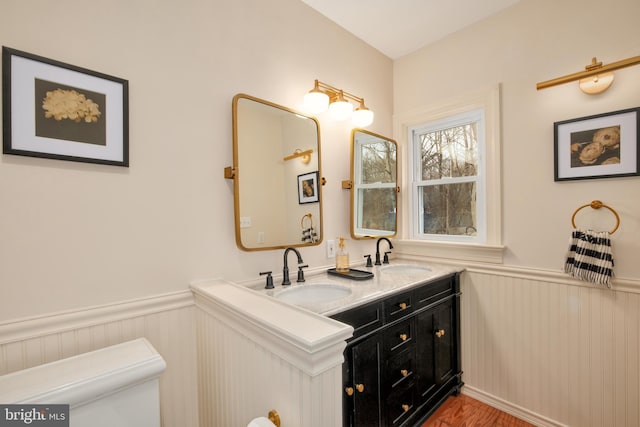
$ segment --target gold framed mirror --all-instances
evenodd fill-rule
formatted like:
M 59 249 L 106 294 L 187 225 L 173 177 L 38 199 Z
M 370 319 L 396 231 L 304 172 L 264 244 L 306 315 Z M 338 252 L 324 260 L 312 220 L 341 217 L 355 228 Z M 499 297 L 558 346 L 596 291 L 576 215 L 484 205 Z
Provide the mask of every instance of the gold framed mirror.
M 350 227 L 352 239 L 371 239 L 381 237 L 392 237 L 396 235 L 397 229 L 397 194 L 399 190 L 397 183 L 397 145 L 396 141 L 363 129 L 356 128 L 351 131 L 351 181 L 342 187 L 350 188 L 351 194 L 351 210 Z
M 233 123 L 233 166 L 225 168 L 225 177 L 234 181 L 234 208 L 236 243 L 240 249 L 248 251 L 268 250 L 321 244 L 322 238 L 322 183 L 320 151 L 320 133 L 318 121 L 314 118 L 288 108 L 244 94 L 238 94 L 233 99 L 232 109 Z

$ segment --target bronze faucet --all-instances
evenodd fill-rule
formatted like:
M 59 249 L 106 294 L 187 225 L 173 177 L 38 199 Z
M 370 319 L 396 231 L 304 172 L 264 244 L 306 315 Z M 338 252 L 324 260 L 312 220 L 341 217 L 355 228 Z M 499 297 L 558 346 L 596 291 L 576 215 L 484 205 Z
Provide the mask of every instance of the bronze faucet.
M 377 240 L 376 247 L 376 256 L 375 265 L 381 265 L 380 256 L 380 244 L 381 240 L 385 240 L 388 244 L 389 248 L 390 249 L 394 248 L 391 242 L 388 238 L 384 237 L 382 237 Z M 385 265 L 389 263 L 388 256 L 387 256 L 389 252 L 385 252 L 384 261 Z
M 288 259 L 287 259 L 289 251 L 293 251 L 296 253 L 298 260 L 298 270 L 299 268 L 297 282 L 305 282 L 304 275 L 302 268 L 307 266 L 309 265 L 303 265 L 303 260 L 298 250 L 292 247 L 287 247 L 284 252 L 283 278 L 282 286 L 286 286 L 291 284 L 289 277 Z

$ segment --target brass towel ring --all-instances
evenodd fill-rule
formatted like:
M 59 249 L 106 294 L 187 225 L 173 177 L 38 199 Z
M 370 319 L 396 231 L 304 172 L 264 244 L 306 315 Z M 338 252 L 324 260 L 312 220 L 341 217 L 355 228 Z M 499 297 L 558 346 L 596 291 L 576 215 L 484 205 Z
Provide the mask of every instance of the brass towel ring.
M 618 214 L 614 209 L 603 203 L 599 200 L 593 200 L 591 203 L 583 205 L 576 209 L 571 217 L 571 221 L 574 228 L 577 228 L 575 222 L 575 217 L 578 212 L 582 209 L 586 207 L 590 207 L 594 209 L 599 209 L 603 207 L 607 209 L 613 213 L 616 219 L 616 226 L 608 233 L 613 234 L 617 230 L 620 224 L 620 218 Z
M 301 227 L 304 231 L 305 227 L 305 219 L 308 218 L 309 220 L 309 226 L 312 227 L 313 227 L 312 213 L 308 213 L 304 215 L 303 215 L 301 219 Z

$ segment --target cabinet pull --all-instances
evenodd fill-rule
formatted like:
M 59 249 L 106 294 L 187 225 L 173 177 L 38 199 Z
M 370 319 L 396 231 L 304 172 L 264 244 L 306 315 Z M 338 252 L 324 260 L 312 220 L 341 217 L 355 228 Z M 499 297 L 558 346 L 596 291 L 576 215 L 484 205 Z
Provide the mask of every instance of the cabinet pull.
M 436 331 L 435 335 L 439 338 L 445 335 L 445 330 L 443 329 L 439 329 L 441 330 Z
M 348 396 L 352 396 L 354 392 L 354 389 L 351 387 L 347 387 L 346 386 L 345 391 Z
M 410 406 L 406 404 L 404 404 L 403 403 L 402 408 L 404 411 L 404 412 L 408 412 L 410 408 Z
M 404 369 L 400 371 L 402 376 L 405 377 L 407 377 L 409 373 L 409 371 L 405 369 Z
M 401 334 L 400 333 L 399 337 L 402 341 L 406 341 L 408 337 L 407 334 L 403 334 L 405 333 Z
M 402 310 L 405 310 L 407 307 L 407 303 L 403 302 L 399 304 L 399 308 Z
M 361 393 L 364 391 L 364 385 L 362 384 L 357 384 L 356 386 L 356 390 Z

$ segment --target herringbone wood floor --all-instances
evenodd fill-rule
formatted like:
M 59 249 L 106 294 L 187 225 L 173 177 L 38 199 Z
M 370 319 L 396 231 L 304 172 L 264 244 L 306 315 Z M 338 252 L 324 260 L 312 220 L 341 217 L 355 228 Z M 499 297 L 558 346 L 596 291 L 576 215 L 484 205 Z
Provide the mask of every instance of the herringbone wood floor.
M 456 397 L 452 396 L 448 398 L 445 402 L 421 427 L 532 427 L 532 425 L 515 417 L 462 394 Z

